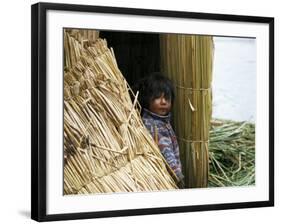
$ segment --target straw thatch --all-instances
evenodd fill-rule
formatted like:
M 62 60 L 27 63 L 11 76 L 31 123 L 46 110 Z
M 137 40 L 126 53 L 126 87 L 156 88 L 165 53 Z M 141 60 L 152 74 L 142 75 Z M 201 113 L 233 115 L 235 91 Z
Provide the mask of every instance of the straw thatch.
M 132 103 L 129 93 L 131 91 L 126 81 L 119 70 L 112 49 L 108 49 L 105 40 L 98 39 L 95 43 L 90 41 L 84 44 L 66 31 L 64 32 L 65 60 L 64 85 L 64 153 L 66 157 L 64 167 L 64 194 L 70 194 L 122 192 L 164 190 L 176 188 L 174 173 L 168 167 L 157 146 L 143 124 L 137 109 L 137 93 Z
M 211 36 L 204 36 L 164 34 L 160 36 L 161 64 L 161 68 L 173 82 L 176 88 L 176 97 L 173 110 L 174 123 L 179 142 L 180 148 L 181 160 L 183 164 L 187 187 L 207 187 L 208 181 L 209 161 L 208 150 L 210 121 L 212 108 L 211 91 L 212 71 L 213 51 L 213 41 Z

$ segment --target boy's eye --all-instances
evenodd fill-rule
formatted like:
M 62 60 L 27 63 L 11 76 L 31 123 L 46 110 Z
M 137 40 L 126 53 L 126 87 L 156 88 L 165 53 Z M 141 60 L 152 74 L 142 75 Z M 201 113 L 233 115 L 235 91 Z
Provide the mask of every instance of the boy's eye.
M 163 97 L 167 100 L 171 99 L 170 98 L 169 94 L 161 93 L 157 94 L 156 94 L 155 98 L 159 98 Z
M 164 96 L 166 95 L 163 96 L 166 101 L 170 101 L 170 97 L 168 96 Z
M 161 97 L 157 97 L 152 100 L 162 99 L 161 98 L 163 97 L 159 96 Z M 163 98 L 167 101 L 170 101 L 170 99 L 166 97 Z
M 171 100 L 171 96 L 170 98 L 169 94 L 166 94 L 162 92 L 160 93 L 158 93 L 154 95 L 155 96 L 151 98 L 152 101 L 157 99 L 161 99 L 159 98 L 164 97 L 166 101 L 170 101 Z
M 160 93 L 156 94 L 154 99 L 159 98 L 163 95 L 163 93 Z

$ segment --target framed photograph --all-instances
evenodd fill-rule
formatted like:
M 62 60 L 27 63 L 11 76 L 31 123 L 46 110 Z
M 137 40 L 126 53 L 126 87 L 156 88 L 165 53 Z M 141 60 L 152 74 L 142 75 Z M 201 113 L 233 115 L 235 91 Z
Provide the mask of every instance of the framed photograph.
M 47 221 L 200 211 L 274 206 L 274 18 L 175 11 L 47 3 L 32 4 L 32 125 L 32 197 L 31 218 L 38 221 Z

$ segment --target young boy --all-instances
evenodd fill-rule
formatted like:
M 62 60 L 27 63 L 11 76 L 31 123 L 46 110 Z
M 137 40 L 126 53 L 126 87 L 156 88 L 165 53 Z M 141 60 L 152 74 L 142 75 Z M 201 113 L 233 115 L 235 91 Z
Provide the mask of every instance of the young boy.
M 142 119 L 146 127 L 158 145 L 159 149 L 169 165 L 173 170 L 177 176 L 179 181 L 178 185 L 180 188 L 184 188 L 184 183 L 183 179 L 182 168 L 179 156 L 179 149 L 177 140 L 174 132 L 172 127 L 170 123 L 171 115 L 170 111 L 174 100 L 174 91 L 173 86 L 170 80 L 162 75 L 161 73 L 157 72 L 151 74 L 147 77 L 141 80 L 136 89 L 139 91 L 139 100 L 142 107 Z

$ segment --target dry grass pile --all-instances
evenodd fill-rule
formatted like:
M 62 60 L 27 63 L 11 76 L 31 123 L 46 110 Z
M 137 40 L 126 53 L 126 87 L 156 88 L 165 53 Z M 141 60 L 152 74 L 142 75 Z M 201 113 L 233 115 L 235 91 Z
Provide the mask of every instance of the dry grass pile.
M 210 152 L 210 165 L 209 186 L 221 187 L 230 186 L 243 186 L 255 184 L 255 126 L 253 123 L 218 120 L 212 128 L 210 132 L 210 144 L 209 148 Z

